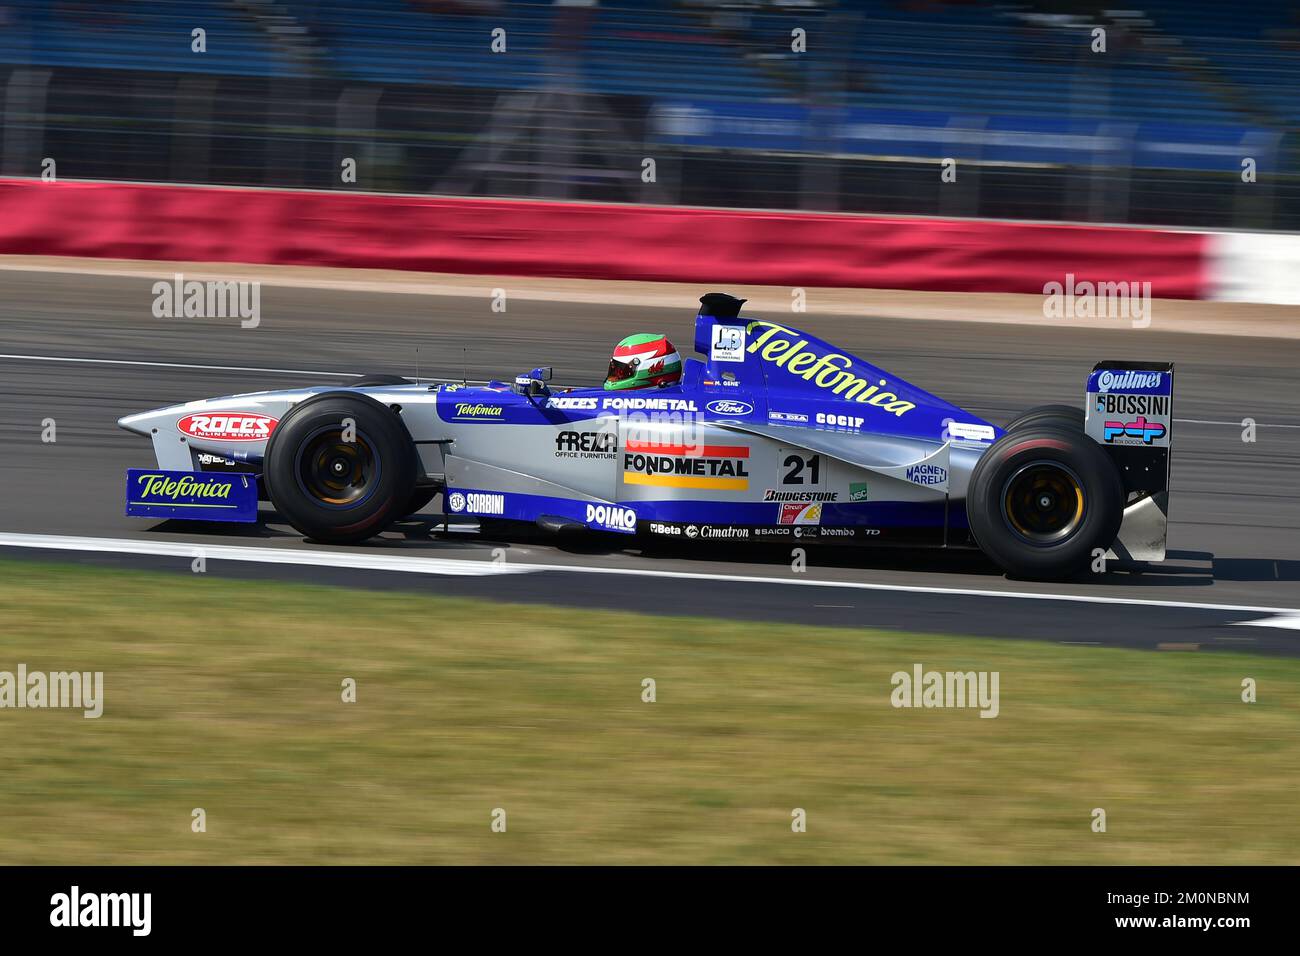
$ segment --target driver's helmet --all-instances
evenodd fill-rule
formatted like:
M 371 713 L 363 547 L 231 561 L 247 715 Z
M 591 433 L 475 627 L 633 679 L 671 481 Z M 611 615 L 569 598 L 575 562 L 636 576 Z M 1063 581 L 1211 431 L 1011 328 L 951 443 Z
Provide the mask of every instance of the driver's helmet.
M 649 388 L 676 384 L 681 380 L 682 364 L 680 355 L 670 341 L 662 334 L 635 334 L 623 339 L 616 347 L 610 362 L 604 388 L 608 390 Z

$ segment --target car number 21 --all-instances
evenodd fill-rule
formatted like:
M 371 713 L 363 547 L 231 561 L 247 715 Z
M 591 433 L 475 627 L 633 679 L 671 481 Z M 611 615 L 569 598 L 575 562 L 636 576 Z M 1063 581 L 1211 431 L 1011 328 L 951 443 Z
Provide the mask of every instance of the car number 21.
M 781 481 L 782 485 L 820 485 L 820 455 L 814 454 L 806 456 L 792 452 L 784 458 Z

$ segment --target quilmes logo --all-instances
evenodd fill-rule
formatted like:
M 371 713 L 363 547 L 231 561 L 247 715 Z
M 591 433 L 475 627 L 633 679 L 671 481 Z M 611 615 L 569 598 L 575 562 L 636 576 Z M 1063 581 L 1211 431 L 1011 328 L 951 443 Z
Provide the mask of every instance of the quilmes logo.
M 1127 390 L 1139 388 L 1149 389 L 1160 387 L 1162 380 L 1162 372 L 1148 372 L 1128 370 L 1118 371 L 1105 370 L 1100 373 L 1097 380 L 1099 391 L 1106 392 L 1113 390 Z
M 709 411 L 719 415 L 743 417 L 753 413 L 754 407 L 749 403 L 731 400 L 717 400 L 707 403 L 706 407 Z
M 242 412 L 219 412 L 198 413 L 182 417 L 176 424 L 178 431 L 190 437 L 210 441 L 265 441 L 278 424 L 278 419 L 261 414 Z
M 747 350 L 751 354 L 758 352 L 762 360 L 772 363 L 787 372 L 845 399 L 876 406 L 899 417 L 916 407 L 914 403 L 900 399 L 898 395 L 887 390 L 887 381 L 880 378 L 875 385 L 853 373 L 855 360 L 849 356 L 835 352 L 820 354 L 810 349 L 807 340 L 798 338 L 798 332 L 770 322 L 754 320 L 746 329 L 751 333 L 760 327 L 768 329 L 750 343 Z
M 144 474 L 137 477 L 141 499 L 164 499 L 176 501 L 182 498 L 206 498 L 229 499 L 232 483 L 229 478 L 195 478 L 188 475 L 178 479 L 156 474 Z
M 494 418 L 503 416 L 503 406 L 478 403 L 455 403 L 455 418 Z

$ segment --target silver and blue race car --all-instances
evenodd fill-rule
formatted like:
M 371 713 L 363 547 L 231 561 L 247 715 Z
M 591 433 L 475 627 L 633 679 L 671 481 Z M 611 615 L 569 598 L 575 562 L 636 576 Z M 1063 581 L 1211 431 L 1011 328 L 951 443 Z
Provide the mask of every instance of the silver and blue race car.
M 152 440 L 157 466 L 127 472 L 127 515 L 182 520 L 257 521 L 259 496 L 296 530 L 317 541 L 351 545 L 376 535 L 441 496 L 447 516 L 527 523 L 554 533 L 600 532 L 684 540 L 980 549 L 1013 577 L 1056 579 L 1075 575 L 1108 559 L 1163 561 L 1167 528 L 1173 365 L 1159 362 L 1100 361 L 1088 375 L 1084 407 L 1040 406 L 999 427 L 786 323 L 740 316 L 744 299 L 712 292 L 702 297 L 693 337 L 699 357 L 686 360 L 677 385 L 632 391 L 552 387 L 550 369 L 539 367 L 508 382 L 427 384 L 390 376 L 365 377 L 346 386 L 314 386 L 206 399 L 123 417 L 119 426 Z

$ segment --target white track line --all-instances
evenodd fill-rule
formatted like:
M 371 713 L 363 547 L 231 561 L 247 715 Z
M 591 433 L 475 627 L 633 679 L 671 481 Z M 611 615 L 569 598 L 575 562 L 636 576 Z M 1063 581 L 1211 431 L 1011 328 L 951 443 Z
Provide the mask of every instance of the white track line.
M 208 559 L 454 575 L 547 572 L 579 573 L 836 588 L 911 593 L 1184 609 L 1277 614 L 1300 614 L 1300 609 L 1161 601 L 1103 596 L 906 585 L 881 583 L 663 570 L 608 566 L 560 565 L 422 557 L 403 557 L 380 553 L 363 553 L 340 550 L 312 551 L 297 549 L 216 545 L 204 542 L 172 542 L 0 532 L 0 547 L 184 557 L 192 560 L 201 552 Z
M 331 371 L 228 366 L 176 363 L 135 360 L 121 360 L 17 354 L 0 354 L 0 360 L 13 360 L 135 366 L 221 371 L 252 372 L 272 374 L 303 375 L 326 377 L 362 377 L 362 373 Z M 1242 427 L 1240 422 L 1228 421 L 1184 419 L 1174 419 L 1174 423 Z M 413 382 L 460 382 L 462 379 L 449 379 L 407 376 Z M 1256 423 L 1256 427 L 1270 427 L 1300 429 L 1298 424 Z
M 463 576 L 526 573 L 532 568 L 504 562 L 449 559 L 439 559 L 436 563 L 426 559 L 380 554 L 365 554 L 343 551 L 315 551 L 215 545 L 204 542 L 159 542 L 122 539 L 0 533 L 0 546 L 57 550 L 166 556 L 193 559 L 202 555 L 205 559 L 221 559 L 233 561 Z

